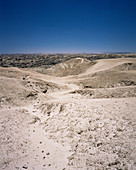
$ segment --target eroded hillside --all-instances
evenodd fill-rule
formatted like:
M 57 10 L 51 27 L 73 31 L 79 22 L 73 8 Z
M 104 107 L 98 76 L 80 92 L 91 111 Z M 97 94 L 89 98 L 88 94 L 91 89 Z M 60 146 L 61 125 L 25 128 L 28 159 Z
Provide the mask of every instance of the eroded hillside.
M 69 170 L 76 169 L 81 169 L 85 170 L 90 169 L 136 169 L 136 146 L 135 142 L 136 138 L 136 118 L 135 114 L 136 106 L 136 58 L 126 58 L 106 59 L 91 61 L 86 58 L 78 56 L 56 64 L 48 67 L 36 67 L 30 68 L 28 64 L 27 69 L 14 67 L 0 68 L 0 124 L 1 128 L 0 151 L 0 167 L 7 170 L 16 169 L 52 169 L 65 169 Z M 9 63 L 8 59 L 5 63 Z M 20 59 L 18 63 L 22 63 Z

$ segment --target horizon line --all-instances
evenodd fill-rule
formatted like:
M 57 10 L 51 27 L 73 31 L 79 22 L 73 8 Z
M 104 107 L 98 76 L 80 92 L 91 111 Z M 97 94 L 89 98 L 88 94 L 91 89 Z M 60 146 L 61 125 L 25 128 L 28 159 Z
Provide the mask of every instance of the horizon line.
M 113 51 L 109 52 L 31 52 L 27 53 L 29 52 L 26 52 L 22 53 L 24 52 L 10 53 L 0 53 L 0 55 L 17 55 L 26 54 L 24 55 L 31 54 L 90 54 L 94 55 L 99 54 L 136 54 L 136 52 L 116 52 Z

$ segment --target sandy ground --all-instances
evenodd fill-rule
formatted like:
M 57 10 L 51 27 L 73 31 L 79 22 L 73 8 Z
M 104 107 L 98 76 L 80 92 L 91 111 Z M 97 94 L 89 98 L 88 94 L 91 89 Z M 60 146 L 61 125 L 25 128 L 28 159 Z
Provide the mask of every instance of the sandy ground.
M 117 169 L 136 170 L 136 143 L 135 145 L 136 137 L 136 97 L 127 97 L 127 95 L 123 97 L 103 98 L 92 98 L 76 93 L 70 93 L 81 89 L 80 85 L 71 83 L 74 79 L 74 77 L 53 77 L 36 73 L 22 71 L 21 76 L 25 74 L 28 76 L 27 81 L 29 81 L 30 86 L 23 86 L 21 78 L 16 77 L 18 81 L 21 81 L 20 89 L 20 93 L 15 95 L 19 97 L 14 99 L 14 95 L 9 94 L 16 102 L 18 99 L 18 106 L 6 99 L 6 95 L 12 91 L 7 88 L 7 94 L 2 84 L 3 90 L 5 97 L 1 98 L 0 109 L 0 169 L 11 170 L 17 169 L 20 170 L 26 169 L 31 170 L 49 170 L 47 169 L 56 170 L 79 170 Z M 34 84 L 35 78 L 41 81 L 51 82 L 50 89 L 44 94 L 39 87 Z M 22 92 L 27 94 L 32 88 L 35 93 L 37 93 L 36 96 L 32 96 L 26 100 L 21 100 L 19 96 L 21 92 L 22 87 L 25 88 Z M 98 69 L 103 70 L 106 67 L 107 61 L 106 59 L 106 63 L 102 62 L 92 68 L 89 69 L 85 72 L 88 74 Z M 6 79 L 14 84 L 15 75 Z M 111 65 L 116 67 L 119 63 L 119 60 L 114 60 Z M 8 73 L 2 73 L 1 80 L 6 77 Z M 16 91 L 13 87 L 12 92 L 14 94 Z M 83 74 L 78 76 L 80 80 Z M 6 85 L 6 87 L 10 88 L 11 87 Z M 77 82 L 77 76 L 75 78 Z M 128 92 L 131 86 L 128 88 Z

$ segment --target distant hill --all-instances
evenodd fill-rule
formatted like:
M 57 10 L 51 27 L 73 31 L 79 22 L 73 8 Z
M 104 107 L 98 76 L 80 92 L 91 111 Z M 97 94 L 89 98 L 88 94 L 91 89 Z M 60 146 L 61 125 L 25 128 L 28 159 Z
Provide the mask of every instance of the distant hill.
M 134 54 L 131 52 L 103 52 L 106 54 Z
M 3 67 L 16 67 L 23 68 L 40 67 L 49 68 L 53 66 L 54 65 L 65 62 L 72 59 L 77 58 L 81 58 L 86 59 L 91 61 L 94 60 L 103 59 L 120 58 L 136 58 L 136 54 L 1 54 L 0 57 L 0 66 Z

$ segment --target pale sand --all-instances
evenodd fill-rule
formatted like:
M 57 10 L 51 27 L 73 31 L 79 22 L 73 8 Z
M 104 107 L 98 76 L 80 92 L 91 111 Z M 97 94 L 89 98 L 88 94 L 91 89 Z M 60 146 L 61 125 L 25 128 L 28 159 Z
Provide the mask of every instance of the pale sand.
M 1 98 L 0 113 L 0 169 L 12 170 L 16 169 L 20 170 L 24 169 L 33 170 L 49 170 L 47 169 L 56 170 L 74 170 L 113 169 L 121 169 L 136 170 L 136 114 L 136 97 L 113 98 L 95 99 L 75 93 L 69 93 L 82 88 L 76 84 L 73 84 L 74 77 L 51 77 L 49 76 L 31 72 L 23 72 L 22 70 L 21 74 L 27 73 L 29 75 L 27 79 L 33 85 L 24 87 L 20 78 L 18 78 L 19 72 L 16 77 L 12 77 L 8 78 L 4 75 L 0 76 L 2 80 L 4 78 L 11 83 L 5 86 L 7 89 L 7 93 L 4 89 L 4 85 L 2 85 L 3 95 L 5 97 Z M 22 86 L 25 90 L 22 92 L 27 94 L 31 88 L 38 91 L 36 96 L 21 100 L 19 96 L 19 92 L 14 88 L 14 84 L 19 83 L 20 80 L 21 84 L 18 87 L 21 94 Z M 33 82 L 37 77 L 38 80 L 55 83 L 56 87 L 52 85 L 45 95 Z M 6 101 L 6 95 L 13 97 L 13 104 L 12 100 Z M 17 107 L 14 102 L 19 102 Z M 91 72 L 88 68 L 87 74 Z M 14 98 L 14 92 L 17 97 Z M 104 65 L 103 63 L 102 69 L 104 69 Z M 78 78 L 82 78 L 80 74 Z

